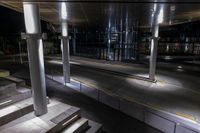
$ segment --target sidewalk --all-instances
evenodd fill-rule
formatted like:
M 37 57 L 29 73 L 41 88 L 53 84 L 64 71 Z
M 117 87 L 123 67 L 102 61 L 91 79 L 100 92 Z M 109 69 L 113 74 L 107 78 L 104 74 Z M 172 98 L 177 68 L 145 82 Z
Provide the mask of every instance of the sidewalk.
M 153 83 L 137 79 L 111 74 L 103 71 L 99 71 L 95 68 L 101 68 L 114 71 L 118 71 L 133 72 L 137 73 L 138 71 L 143 72 L 148 69 L 139 65 L 129 64 L 131 65 L 125 65 L 118 63 L 115 65 L 109 62 L 99 60 L 71 57 L 71 79 L 78 81 L 77 87 L 81 86 L 79 91 L 86 93 L 90 96 L 98 97 L 99 101 L 103 101 L 105 104 L 109 104 L 114 107 L 118 108 L 118 103 L 119 99 L 123 99 L 149 108 L 153 108 L 162 112 L 179 117 L 187 121 L 191 121 L 199 126 L 200 120 L 200 109 L 199 102 L 200 104 L 199 81 L 199 76 L 194 76 L 185 72 L 173 71 L 173 69 L 159 70 L 157 75 L 158 83 Z M 53 73 L 49 76 L 55 79 L 62 80 L 62 64 L 61 60 L 54 60 L 46 60 L 47 66 L 52 68 Z M 138 114 L 142 121 L 144 115 L 142 111 L 147 110 L 137 111 L 133 111 L 139 108 L 128 106 L 124 111 L 128 110 L 133 113 L 133 112 Z M 120 110 L 123 103 L 119 102 Z M 73 86 L 74 83 L 70 84 Z M 99 94 L 95 92 L 100 92 Z M 57 73 L 53 72 L 57 71 Z
M 200 68 L 196 66 L 193 67 L 191 66 L 182 65 L 169 63 L 157 63 L 156 79 L 159 81 L 166 84 L 169 84 L 177 86 L 177 87 L 188 88 L 194 91 L 200 92 L 200 87 L 199 89 L 200 83 Z M 147 78 L 148 76 L 149 70 L 148 65 L 140 64 L 136 64 L 119 62 L 107 61 L 103 60 L 99 60 L 81 57 L 72 56 L 70 61 L 72 65 L 80 66 L 97 69 L 102 69 L 110 71 L 118 72 L 123 73 L 127 75 L 131 75 L 136 76 L 143 77 Z M 61 57 L 57 56 L 58 57 L 48 57 L 48 59 L 54 59 L 54 61 L 60 61 L 61 64 Z

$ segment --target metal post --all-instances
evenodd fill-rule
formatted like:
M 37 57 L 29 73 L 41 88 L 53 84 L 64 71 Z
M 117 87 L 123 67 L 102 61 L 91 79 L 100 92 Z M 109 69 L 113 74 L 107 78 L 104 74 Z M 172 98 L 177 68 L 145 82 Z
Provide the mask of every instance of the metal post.
M 157 53 L 158 39 L 159 39 L 158 37 L 159 33 L 159 29 L 158 16 L 157 14 L 154 14 L 154 17 L 152 25 L 152 33 L 151 46 L 150 61 L 149 77 L 150 80 L 155 81 L 156 63 L 157 57 Z
M 32 93 L 33 97 L 33 101 L 35 113 L 36 116 L 39 116 L 44 114 L 47 113 L 47 109 L 46 90 L 45 78 L 44 67 L 43 48 L 43 45 L 41 37 L 41 28 L 39 12 L 39 8 L 38 4 L 29 2 L 23 2 L 24 15 L 25 21 L 26 32 L 28 36 L 26 39 L 27 39 L 28 50 L 29 64 L 31 80 L 31 83 L 33 91 Z
M 76 29 L 74 27 L 73 38 L 73 53 L 75 56 L 76 52 Z

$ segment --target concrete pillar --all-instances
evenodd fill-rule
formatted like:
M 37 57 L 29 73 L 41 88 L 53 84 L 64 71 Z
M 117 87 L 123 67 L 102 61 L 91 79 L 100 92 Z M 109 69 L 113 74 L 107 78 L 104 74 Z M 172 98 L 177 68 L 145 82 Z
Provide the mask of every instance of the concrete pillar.
M 152 26 L 152 34 L 151 45 L 150 58 L 150 62 L 149 75 L 149 79 L 153 81 L 155 81 L 156 66 L 157 56 L 157 51 L 159 35 L 159 28 L 158 15 L 156 12 L 154 15 Z
M 70 83 L 70 66 L 69 59 L 70 61 L 69 54 L 69 41 L 68 37 L 62 37 L 61 41 L 62 53 L 63 70 L 64 83 L 66 86 L 66 83 Z
M 44 67 L 43 46 L 43 43 L 41 37 L 41 28 L 39 12 L 39 7 L 37 3 L 25 2 L 23 2 L 24 16 L 25 20 L 25 24 L 27 36 L 26 38 L 28 47 L 29 66 L 30 70 L 31 82 L 32 88 L 33 102 L 35 114 L 37 116 L 43 115 L 43 114 L 47 113 L 47 109 L 46 90 L 45 78 Z
M 61 22 L 61 45 L 62 55 L 63 69 L 64 83 L 66 86 L 66 83 L 70 83 L 70 65 L 69 60 L 70 62 L 69 46 L 69 42 L 68 29 L 68 25 L 67 20 L 63 19 Z M 65 4 L 64 2 L 63 4 Z M 64 10 L 63 8 L 62 10 Z

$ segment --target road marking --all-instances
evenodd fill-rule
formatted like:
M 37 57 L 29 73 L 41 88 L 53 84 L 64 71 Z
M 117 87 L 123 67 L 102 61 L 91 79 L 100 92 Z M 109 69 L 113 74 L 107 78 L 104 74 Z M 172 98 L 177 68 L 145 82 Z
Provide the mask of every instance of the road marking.
M 183 117 L 187 119 L 189 119 L 193 121 L 196 121 L 196 119 L 193 115 L 189 115 L 181 112 L 175 112 L 176 115 Z
M 5 104 L 8 103 L 12 102 L 12 100 L 10 100 L 0 103 L 0 106 Z
M 157 104 L 153 103 L 147 103 L 147 105 L 148 105 L 154 108 L 154 109 L 161 110 L 162 110 L 161 106 Z

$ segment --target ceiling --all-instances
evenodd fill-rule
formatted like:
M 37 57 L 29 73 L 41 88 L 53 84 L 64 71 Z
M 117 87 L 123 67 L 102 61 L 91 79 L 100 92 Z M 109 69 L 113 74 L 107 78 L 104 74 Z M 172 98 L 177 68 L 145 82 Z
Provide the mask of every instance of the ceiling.
M 141 27 L 150 27 L 152 19 L 152 14 L 154 10 L 155 5 L 162 6 L 163 12 L 163 21 L 160 25 L 171 25 L 188 22 L 193 21 L 200 20 L 200 4 L 199 0 L 192 0 L 194 1 L 188 0 L 156 0 L 158 1 L 152 0 L 115 0 L 111 1 L 107 0 L 89 0 L 85 1 L 81 0 L 77 1 L 78 0 L 73 0 L 69 1 L 65 1 L 67 4 L 67 18 L 70 24 L 74 26 L 78 26 L 82 25 L 104 27 L 110 23 L 113 25 L 119 25 L 121 19 L 124 23 L 124 25 L 128 22 L 129 27 L 137 24 Z M 51 23 L 55 25 L 59 25 L 60 19 L 59 14 L 60 10 L 60 6 L 63 1 L 55 0 L 35 0 L 36 3 L 39 3 L 40 7 L 40 14 L 42 19 Z M 4 6 L 11 9 L 21 12 L 23 12 L 22 0 L 1 0 L 0 5 Z

